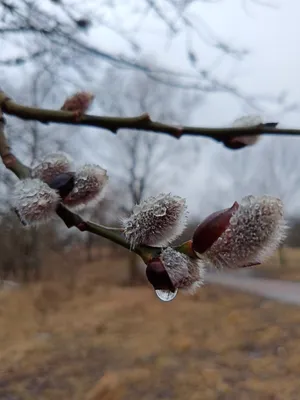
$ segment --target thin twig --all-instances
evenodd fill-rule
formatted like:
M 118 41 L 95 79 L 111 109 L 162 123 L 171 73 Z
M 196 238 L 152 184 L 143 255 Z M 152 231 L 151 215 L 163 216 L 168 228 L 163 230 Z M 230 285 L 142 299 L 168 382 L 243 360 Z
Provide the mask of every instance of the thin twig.
M 80 125 L 97 127 L 106 129 L 116 134 L 119 129 L 129 129 L 149 131 L 168 134 L 177 139 L 184 135 L 200 136 L 209 137 L 220 142 L 224 142 L 227 138 L 248 135 L 268 134 L 279 135 L 300 135 L 300 129 L 282 128 L 278 128 L 271 124 L 262 124 L 255 126 L 245 127 L 211 128 L 205 127 L 177 126 L 169 124 L 165 124 L 151 120 L 150 116 L 146 113 L 136 117 L 125 118 L 117 117 L 107 117 L 91 115 L 83 115 L 79 120 L 73 112 L 62 111 L 24 106 L 14 102 L 2 91 L 0 91 L 0 107 L 4 113 L 18 117 L 25 120 L 32 120 L 39 121 L 43 123 L 56 123 L 74 125 Z
M 60 204 L 56 211 L 58 215 L 63 221 L 68 228 L 75 227 L 81 231 L 86 231 L 97 235 L 107 239 L 127 249 L 128 250 L 133 251 L 138 255 L 142 257 L 145 262 L 149 261 L 160 249 L 154 247 L 144 246 L 138 246 L 133 249 L 131 248 L 130 243 L 127 242 L 123 236 L 116 232 L 116 228 L 108 228 L 90 221 L 86 221 L 82 219 L 79 215 L 74 213 L 68 209 L 62 204 Z
M 5 122 L 1 109 L 0 110 L 0 156 L 5 167 L 10 170 L 20 179 L 26 178 L 30 176 L 30 169 L 14 156 L 9 145 L 4 132 L 4 128 Z

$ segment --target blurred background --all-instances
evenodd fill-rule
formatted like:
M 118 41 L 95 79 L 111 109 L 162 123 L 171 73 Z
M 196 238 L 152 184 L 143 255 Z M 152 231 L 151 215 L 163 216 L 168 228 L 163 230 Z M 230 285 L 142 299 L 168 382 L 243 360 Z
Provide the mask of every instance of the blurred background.
M 46 399 L 133 400 L 139 399 L 222 400 L 299 399 L 300 345 L 300 315 L 297 307 L 208 284 L 191 297 L 180 295 L 171 303 L 160 303 L 145 280 L 144 266 L 136 256 L 97 236 L 66 229 L 59 219 L 45 226 L 24 229 L 9 206 L 9 195 L 16 181 L 15 177 L 1 165 L 0 172 L 0 400 Z M 299 113 L 300 59 L 298 54 L 300 27 L 298 23 L 300 6 L 296 0 L 263 2 L 252 0 L 97 0 L 0 0 L 0 87 L 17 102 L 28 105 L 60 109 L 66 97 L 80 90 L 92 91 L 96 97 L 89 113 L 114 116 L 135 116 L 148 111 L 152 119 L 167 123 L 213 127 L 230 126 L 235 119 L 247 114 L 259 115 L 267 122 L 279 122 L 280 127 L 300 127 Z M 48 152 L 65 151 L 79 163 L 96 163 L 107 169 L 110 177 L 107 195 L 99 204 L 82 212 L 83 217 L 102 224 L 116 226 L 135 204 L 148 196 L 168 192 L 185 197 L 190 211 L 188 227 L 180 241 L 187 240 L 201 220 L 214 211 L 227 207 L 247 195 L 271 194 L 283 199 L 290 230 L 286 242 L 266 264 L 247 270 L 244 277 L 299 281 L 300 239 L 300 138 L 265 136 L 253 147 L 232 151 L 214 140 L 198 137 L 182 137 L 180 141 L 163 134 L 122 130 L 116 135 L 101 129 L 60 125 L 47 125 L 7 117 L 7 135 L 14 152 L 24 163 L 34 167 Z

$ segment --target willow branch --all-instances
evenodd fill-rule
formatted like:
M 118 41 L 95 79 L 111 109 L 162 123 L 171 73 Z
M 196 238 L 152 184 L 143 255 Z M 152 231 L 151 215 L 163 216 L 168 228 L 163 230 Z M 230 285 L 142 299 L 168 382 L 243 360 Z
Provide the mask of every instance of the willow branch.
M 0 108 L 0 156 L 5 167 L 10 170 L 20 179 L 26 178 L 30 176 L 30 169 L 14 156 L 9 145 L 5 135 L 4 130 L 5 121 L 2 113 Z
M 129 250 L 132 250 L 130 245 L 121 234 L 120 229 L 114 228 L 109 228 L 89 221 L 85 221 L 83 218 L 69 210 L 63 204 L 59 204 L 56 211 L 57 214 L 64 223 L 68 229 L 74 227 L 81 231 L 86 231 L 107 239 Z M 12 152 L 7 140 L 4 129 L 5 122 L 0 108 L 0 156 L 5 167 L 11 171 L 20 179 L 25 179 L 29 177 L 31 171 L 29 167 L 25 165 L 19 160 L 15 156 Z M 138 246 L 133 251 L 138 255 L 146 262 L 152 258 L 153 256 L 159 249 L 146 246 Z
M 300 135 L 300 129 L 282 128 L 278 128 L 272 124 L 261 124 L 256 126 L 244 127 L 215 128 L 184 126 L 179 126 L 152 121 L 149 115 L 145 113 L 139 116 L 127 118 L 98 116 L 84 114 L 79 120 L 73 112 L 62 111 L 24 106 L 16 103 L 9 98 L 3 91 L 0 91 L 0 108 L 2 108 L 3 113 L 15 116 L 24 120 L 33 120 L 45 123 L 56 123 L 72 125 L 92 126 L 108 130 L 115 134 L 120 129 L 130 129 L 148 131 L 167 134 L 178 139 L 183 135 L 200 136 L 208 137 L 220 142 L 222 142 L 227 138 L 248 135 L 270 134 L 275 135 Z
M 81 217 L 68 209 L 61 203 L 56 210 L 58 216 L 62 219 L 68 229 L 74 227 L 83 232 L 86 231 L 97 235 L 107 239 L 119 245 L 128 250 L 133 251 L 138 255 L 146 262 L 152 258 L 159 250 L 159 249 L 153 247 L 145 246 L 138 246 L 132 249 L 130 245 L 120 233 L 116 233 L 116 228 L 110 228 L 94 223 L 90 221 L 86 221 Z

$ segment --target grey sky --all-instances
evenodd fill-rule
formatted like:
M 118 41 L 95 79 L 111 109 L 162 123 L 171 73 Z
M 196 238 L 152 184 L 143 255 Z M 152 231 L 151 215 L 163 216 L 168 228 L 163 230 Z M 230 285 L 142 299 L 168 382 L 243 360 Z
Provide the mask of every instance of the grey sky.
M 300 60 L 298 53 L 300 27 L 298 23 L 300 4 L 295 0 L 273 0 L 269 2 L 275 7 L 260 6 L 249 0 L 226 0 L 218 2 L 206 3 L 196 2 L 188 10 L 187 14 L 192 17 L 195 21 L 200 18 L 199 27 L 202 19 L 217 36 L 236 48 L 249 49 L 250 53 L 241 63 L 229 57 L 223 57 L 223 61 L 217 64 L 215 70 L 216 76 L 224 77 L 230 81 L 239 83 L 244 90 L 253 94 L 257 93 L 273 95 L 278 95 L 283 91 L 288 90 L 291 100 L 298 101 L 298 95 Z M 185 55 L 185 37 L 184 33 L 178 35 L 171 41 L 164 25 L 150 14 L 148 18 L 142 20 L 133 38 L 140 44 L 144 54 L 154 56 L 159 64 L 174 70 L 188 71 L 193 72 Z M 230 102 L 225 109 L 223 96 L 213 97 L 202 110 L 201 123 L 213 125 L 227 123 L 242 111 L 235 101 Z M 122 53 L 129 49 L 120 37 L 104 28 L 94 28 L 90 34 L 91 42 L 96 46 Z M 200 59 L 201 66 L 210 64 L 218 54 L 208 46 L 204 45 L 198 37 L 192 35 L 193 48 Z M 141 18 L 127 12 L 133 8 L 120 5 L 120 9 L 116 8 L 117 15 L 122 16 L 118 21 L 124 29 L 133 28 Z M 294 124 L 299 124 L 298 112 L 281 119 L 283 123 Z M 106 14 L 106 19 L 112 23 L 115 19 L 115 13 Z M 275 115 L 278 110 L 271 108 L 266 110 L 268 114 Z M 128 3 L 137 5 L 138 1 L 132 1 Z M 169 12 L 170 18 L 174 16 Z

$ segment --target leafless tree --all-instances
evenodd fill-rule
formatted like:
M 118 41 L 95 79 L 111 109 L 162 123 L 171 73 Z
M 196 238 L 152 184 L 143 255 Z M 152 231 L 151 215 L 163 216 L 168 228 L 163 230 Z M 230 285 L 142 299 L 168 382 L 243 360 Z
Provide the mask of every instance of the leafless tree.
M 227 42 L 216 34 L 214 30 L 201 16 L 202 3 L 208 3 L 204 0 L 183 1 L 177 0 L 138 0 L 130 2 L 97 1 L 74 2 L 70 0 L 46 0 L 41 2 L 28 0 L 0 0 L 0 34 L 1 44 L 0 67 L 17 66 L 38 63 L 44 70 L 55 71 L 57 79 L 60 74 L 68 81 L 75 71 L 81 75 L 81 79 L 88 80 L 87 70 L 89 66 L 98 71 L 102 67 L 97 61 L 105 62 L 120 68 L 140 70 L 152 79 L 173 86 L 197 89 L 206 92 L 225 92 L 247 101 L 247 103 L 254 105 L 254 98 L 244 93 L 232 84 L 228 84 L 225 79 L 220 79 L 213 72 L 213 67 L 224 57 L 229 57 L 235 62 L 241 60 L 247 53 L 246 49 L 235 48 L 234 44 Z M 183 35 L 186 45 L 185 56 L 191 67 L 188 71 L 166 68 L 156 65 L 154 68 L 140 58 L 142 47 L 138 32 L 143 32 L 143 27 L 150 23 L 162 29 L 164 37 L 170 42 Z M 122 48 L 122 52 L 105 50 L 101 43 L 93 44 L 92 36 L 104 37 L 108 32 L 112 32 L 119 37 Z M 210 64 L 203 64 L 203 54 L 199 55 L 199 43 L 213 50 L 213 57 Z M 128 23 L 130 18 L 132 23 Z
M 281 138 L 266 138 L 259 150 L 260 156 L 259 161 L 256 165 L 256 180 L 259 191 L 269 193 L 277 196 L 281 198 L 286 206 L 288 212 L 293 213 L 298 211 L 296 206 L 298 202 L 300 177 L 298 172 L 300 167 L 299 151 L 300 149 L 299 141 L 295 138 L 291 138 L 284 140 Z
M 287 210 L 291 214 L 298 212 L 297 207 L 299 180 L 298 168 L 300 167 L 299 150 L 299 143 L 296 138 L 289 138 L 270 137 L 261 139 L 259 143 L 252 147 L 246 148 L 241 151 L 233 152 L 229 152 L 222 148 L 217 148 L 210 165 L 208 169 L 207 179 L 211 184 L 203 195 L 211 200 L 213 207 L 228 207 L 230 203 L 243 197 L 251 193 L 255 195 L 268 194 L 280 197 L 285 203 Z
M 0 188 L 1 192 L 2 218 L 0 223 L 7 233 L 1 242 L 1 254 L 6 255 L 1 258 L 1 264 L 0 269 L 5 277 L 9 274 L 17 275 L 22 279 L 26 281 L 33 277 L 37 279 L 40 275 L 40 269 L 42 261 L 42 253 L 46 243 L 51 248 L 51 240 L 55 237 L 54 232 L 55 228 L 54 224 L 40 227 L 31 227 L 24 231 L 14 213 L 9 211 L 8 196 L 11 191 L 16 180 L 5 170 L 1 170 L 2 179 Z M 50 149 L 57 150 L 63 150 L 64 140 L 59 139 L 54 130 L 50 135 L 46 133 L 45 127 L 44 127 L 36 121 L 24 122 L 14 120 L 9 122 L 10 129 L 12 133 L 10 137 L 10 142 L 23 156 L 27 160 L 29 165 L 33 166 L 45 153 L 49 153 Z M 43 71 L 41 70 L 33 74 L 31 79 L 23 84 L 19 95 L 18 96 L 25 103 L 37 106 L 45 103 L 45 99 L 49 90 L 51 90 L 51 82 L 40 79 Z M 18 243 L 18 251 L 15 250 L 16 243 Z M 49 134 L 49 127 L 47 131 Z
M 109 212 L 111 216 L 117 215 L 120 217 L 128 215 L 132 208 L 143 199 L 160 191 L 168 192 L 176 185 L 183 180 L 183 176 L 188 174 L 188 165 L 191 166 L 193 157 L 195 161 L 200 157 L 201 149 L 195 142 L 188 138 L 179 142 L 171 138 L 144 132 L 132 132 L 124 130 L 115 137 L 110 135 L 99 141 L 100 150 L 96 156 L 106 164 L 111 172 L 111 184 L 113 192 L 114 203 L 117 213 L 110 208 Z M 168 88 L 152 81 L 144 75 L 138 72 L 119 74 L 113 69 L 109 69 L 98 87 L 102 88 L 96 96 L 98 104 L 105 113 L 121 116 L 127 116 L 149 112 L 153 118 L 166 123 L 170 122 L 180 124 L 183 120 L 188 121 L 193 111 L 198 110 L 201 105 L 203 98 L 196 92 L 183 93 L 173 88 Z M 137 280 L 139 268 L 136 256 L 132 254 L 130 265 L 130 283 Z M 111 218 L 112 223 L 120 222 Z

